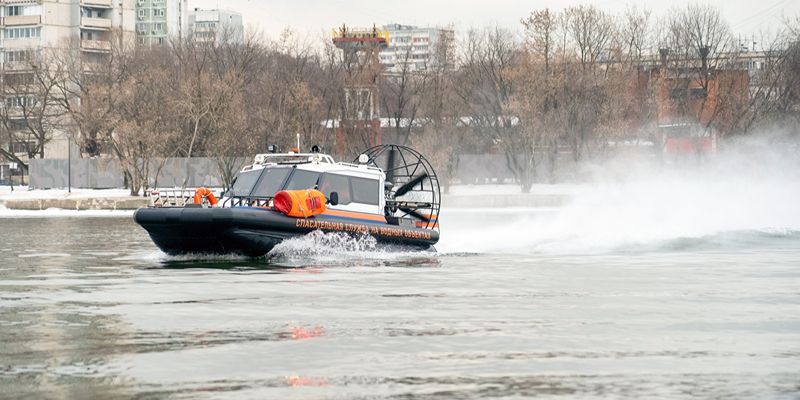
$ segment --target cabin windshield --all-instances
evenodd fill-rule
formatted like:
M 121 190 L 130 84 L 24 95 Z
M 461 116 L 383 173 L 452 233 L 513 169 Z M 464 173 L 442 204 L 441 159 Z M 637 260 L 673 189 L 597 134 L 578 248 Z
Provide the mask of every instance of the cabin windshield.
M 279 167 L 277 168 L 266 168 L 247 171 L 239 173 L 234 181 L 230 191 L 231 196 L 236 197 L 273 197 L 275 193 L 283 188 L 285 182 L 287 177 L 291 171 L 291 168 Z
M 286 185 L 285 190 L 292 190 L 315 189 L 317 186 L 321 173 L 314 171 L 295 169 Z
M 279 168 L 264 168 L 260 179 L 256 185 L 251 195 L 254 197 L 273 197 L 275 193 L 282 189 L 287 177 L 291 171 L 291 168 Z
M 338 192 L 339 204 L 344 205 L 352 203 L 371 205 L 379 205 L 381 192 L 379 185 L 379 180 L 333 173 L 323 173 L 290 167 L 269 167 L 260 169 L 241 172 L 234 181 L 230 191 L 231 197 L 272 198 L 279 190 L 290 190 L 317 189 L 323 193 L 326 198 L 330 198 L 332 192 Z
M 262 172 L 261 170 L 250 170 L 238 174 L 233 183 L 230 192 L 231 196 L 236 197 L 242 197 L 250 195 L 254 186 Z

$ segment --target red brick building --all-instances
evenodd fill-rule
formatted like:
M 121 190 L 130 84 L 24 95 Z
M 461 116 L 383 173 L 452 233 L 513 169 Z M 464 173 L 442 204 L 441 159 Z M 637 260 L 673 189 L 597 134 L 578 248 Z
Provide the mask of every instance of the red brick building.
M 714 151 L 717 137 L 729 133 L 737 124 L 743 109 L 747 107 L 749 96 L 749 75 L 747 70 L 690 68 L 672 68 L 660 66 L 639 72 L 634 98 L 635 103 L 641 107 L 650 107 L 648 120 L 640 119 L 645 124 L 655 119 L 654 139 L 665 153 L 706 153 Z

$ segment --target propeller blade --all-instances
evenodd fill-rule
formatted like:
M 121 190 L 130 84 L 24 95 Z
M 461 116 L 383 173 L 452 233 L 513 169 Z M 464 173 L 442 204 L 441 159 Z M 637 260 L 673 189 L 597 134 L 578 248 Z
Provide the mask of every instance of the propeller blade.
M 394 148 L 391 148 L 387 156 L 387 167 L 385 171 L 386 173 L 386 181 L 391 182 L 394 184 L 395 164 L 396 159 L 395 155 L 396 151 Z
M 433 207 L 431 203 L 427 202 L 417 202 L 399 201 L 388 199 L 386 201 L 386 205 L 391 206 L 397 208 L 404 207 L 402 208 L 419 209 L 427 209 Z
M 408 208 L 402 208 L 398 208 L 407 214 L 425 222 L 430 222 L 431 219 L 428 217 L 419 213 L 415 210 Z
M 428 178 L 428 174 L 425 172 L 399 187 L 395 192 L 394 197 L 398 197 L 403 195 L 412 190 L 414 186 L 420 183 L 424 180 Z

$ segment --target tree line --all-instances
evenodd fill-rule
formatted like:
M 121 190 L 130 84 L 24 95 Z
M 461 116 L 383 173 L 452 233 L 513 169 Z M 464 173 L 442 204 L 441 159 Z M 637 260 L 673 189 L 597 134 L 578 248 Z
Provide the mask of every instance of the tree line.
M 632 138 L 654 140 L 665 105 L 659 103 L 659 91 L 668 90 L 672 113 L 689 116 L 722 137 L 746 134 L 765 127 L 797 132 L 800 121 L 800 20 L 795 19 L 758 38 L 761 57 L 745 82 L 721 79 L 717 71 L 741 69 L 745 52 L 717 8 L 693 4 L 656 18 L 649 10 L 633 7 L 618 15 L 587 4 L 556 11 L 542 8 L 521 19 L 521 33 L 498 27 L 473 28 L 458 39 L 445 35 L 437 42 L 425 69 L 411 69 L 412 47 L 407 47 L 396 69 L 389 72 L 382 68 L 376 51 L 365 51 L 349 57 L 327 39 L 321 47 L 288 31 L 273 41 L 252 33 L 239 42 L 223 38 L 213 43 L 174 39 L 162 46 L 141 46 L 119 34 L 108 53 L 89 57 L 81 52 L 79 43 L 67 43 L 29 58 L 20 73 L 3 73 L 2 90 L 5 100 L 0 107 L 0 128 L 8 143 L 18 143 L 29 159 L 44 157 L 44 148 L 57 131 L 66 132 L 78 143 L 83 157 L 110 155 L 119 159 L 132 194 L 156 181 L 165 157 L 213 157 L 225 182 L 229 184 L 241 161 L 273 144 L 292 147 L 298 133 L 309 147 L 312 143 L 350 158 L 370 143 L 356 128 L 332 123 L 350 117 L 344 88 L 356 83 L 374 88 L 380 116 L 388 119 L 393 141 L 419 147 L 434 165 L 446 185 L 458 166 L 458 154 L 493 152 L 501 154 L 525 192 L 537 181 L 556 181 L 556 161 L 566 154 L 573 163 L 605 157 L 613 141 Z M 3 147 L 0 156 L 27 166 L 26 159 Z M 667 80 L 664 73 L 653 79 L 654 67 L 684 78 Z M 665 82 L 685 88 L 690 81 L 691 93 L 664 87 Z

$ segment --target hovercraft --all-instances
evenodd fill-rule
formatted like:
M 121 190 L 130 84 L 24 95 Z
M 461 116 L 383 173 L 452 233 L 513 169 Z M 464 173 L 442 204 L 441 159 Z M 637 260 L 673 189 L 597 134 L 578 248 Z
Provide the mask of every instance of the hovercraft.
M 198 188 L 186 205 L 173 205 L 157 202 L 135 211 L 134 220 L 146 230 L 155 244 L 167 254 L 238 254 L 255 257 L 265 255 L 283 240 L 304 235 L 317 230 L 325 232 L 341 232 L 351 235 L 372 235 L 379 244 L 388 244 L 423 250 L 430 249 L 439 239 L 440 190 L 437 176 L 429 162 L 419 153 L 408 147 L 396 145 L 382 145 L 368 149 L 352 163 L 337 162 L 329 155 L 320 153 L 316 147 L 309 153 L 292 152 L 257 154 L 252 165 L 245 166 L 235 177 L 229 190 L 218 197 L 206 188 Z

